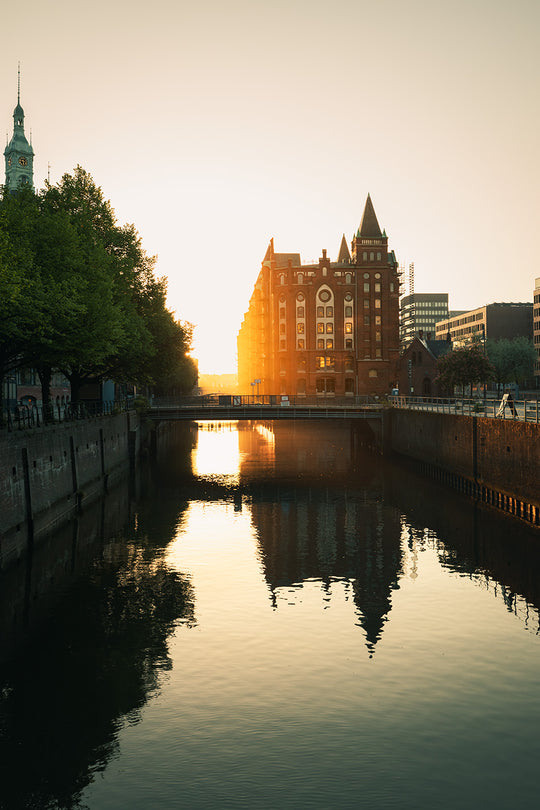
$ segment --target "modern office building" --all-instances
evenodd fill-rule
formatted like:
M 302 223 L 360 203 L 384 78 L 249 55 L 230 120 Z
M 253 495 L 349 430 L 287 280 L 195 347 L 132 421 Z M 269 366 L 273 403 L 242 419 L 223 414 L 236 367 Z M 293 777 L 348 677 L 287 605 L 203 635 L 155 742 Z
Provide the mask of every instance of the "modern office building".
M 402 352 L 420 331 L 426 336 L 430 335 L 435 339 L 436 323 L 449 318 L 448 301 L 448 293 L 413 293 L 402 298 L 400 305 L 400 342 Z
M 276 253 L 271 239 L 238 335 L 238 364 L 239 388 L 242 393 L 250 393 L 254 382 L 258 393 L 303 396 L 352 396 L 356 394 L 386 394 L 395 386 L 399 353 L 399 288 L 398 267 L 394 252 L 388 249 L 388 236 L 380 229 L 371 199 L 368 194 L 360 226 L 349 247 L 344 235 L 336 261 L 331 261 L 324 249 L 318 263 L 303 265 L 299 253 Z
M 534 377 L 540 377 L 540 278 L 535 278 L 535 287 L 533 295 L 533 341 L 536 353 Z
M 533 303 L 516 303 L 494 303 L 468 311 L 442 321 L 436 325 L 436 340 L 445 340 L 449 332 L 454 348 L 458 348 L 468 344 L 474 339 L 483 341 L 487 339 L 496 340 L 504 338 L 510 339 L 523 336 L 531 339 L 533 326 Z

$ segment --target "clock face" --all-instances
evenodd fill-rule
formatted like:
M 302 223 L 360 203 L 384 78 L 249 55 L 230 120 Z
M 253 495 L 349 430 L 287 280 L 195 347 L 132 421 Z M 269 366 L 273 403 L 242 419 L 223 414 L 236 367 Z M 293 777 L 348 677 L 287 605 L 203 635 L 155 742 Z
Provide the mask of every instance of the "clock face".
M 23 156 L 21 156 L 18 161 L 21 166 L 26 166 L 28 161 L 27 162 L 27 158 Z

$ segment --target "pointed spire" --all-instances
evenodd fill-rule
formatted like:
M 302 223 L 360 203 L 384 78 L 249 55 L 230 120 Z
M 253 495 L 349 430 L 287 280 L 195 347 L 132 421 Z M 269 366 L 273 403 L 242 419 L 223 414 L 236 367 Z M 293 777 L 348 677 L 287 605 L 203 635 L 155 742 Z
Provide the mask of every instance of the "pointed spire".
M 382 234 L 377 219 L 369 192 L 368 194 L 363 214 L 361 223 L 358 231 L 357 236 L 363 238 L 381 238 Z
M 351 258 L 345 235 L 343 234 L 339 252 L 338 259 L 338 263 L 350 263 Z
M 18 104 L 20 104 L 20 60 L 18 63 Z
M 264 255 L 263 263 L 265 262 L 272 261 L 274 257 L 274 241 L 273 236 L 270 240 L 265 256 Z

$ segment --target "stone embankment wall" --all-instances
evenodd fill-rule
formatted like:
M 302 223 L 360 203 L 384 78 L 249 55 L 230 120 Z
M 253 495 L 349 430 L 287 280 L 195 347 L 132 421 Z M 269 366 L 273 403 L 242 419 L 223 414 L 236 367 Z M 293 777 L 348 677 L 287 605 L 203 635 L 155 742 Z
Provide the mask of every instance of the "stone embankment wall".
M 140 450 L 140 428 L 136 413 L 124 413 L 118 415 L 61 424 L 35 429 L 0 434 L 0 570 L 5 568 L 24 554 L 29 543 L 103 493 L 116 477 L 124 475 Z
M 390 446 L 394 452 L 416 460 L 438 477 L 448 481 L 464 491 L 488 503 L 524 518 L 536 524 L 540 524 L 540 425 L 505 419 L 455 415 L 400 409 L 392 409 L 390 423 Z

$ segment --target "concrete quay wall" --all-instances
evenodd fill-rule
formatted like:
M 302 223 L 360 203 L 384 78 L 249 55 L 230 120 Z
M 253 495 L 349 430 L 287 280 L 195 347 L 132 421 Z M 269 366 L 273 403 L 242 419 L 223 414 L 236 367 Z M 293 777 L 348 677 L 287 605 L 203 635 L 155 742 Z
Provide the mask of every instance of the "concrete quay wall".
M 452 482 L 449 476 L 455 476 L 457 485 L 460 481 L 471 485 L 463 487 L 465 492 L 536 523 L 540 523 L 540 426 L 535 423 L 473 416 L 452 415 L 423 411 L 392 409 L 391 414 L 390 444 L 392 451 L 417 461 L 443 473 L 439 478 Z
M 133 413 L 123 413 L 118 415 L 48 426 L 39 429 L 0 434 L 0 571 L 24 555 L 28 545 L 56 524 L 62 522 L 101 494 L 113 480 L 126 472 L 140 450 L 140 430 L 138 417 Z

